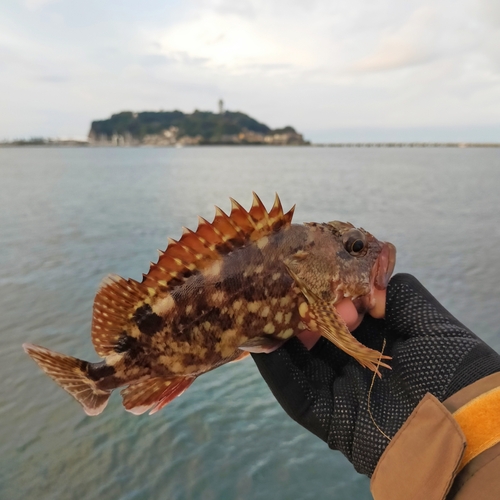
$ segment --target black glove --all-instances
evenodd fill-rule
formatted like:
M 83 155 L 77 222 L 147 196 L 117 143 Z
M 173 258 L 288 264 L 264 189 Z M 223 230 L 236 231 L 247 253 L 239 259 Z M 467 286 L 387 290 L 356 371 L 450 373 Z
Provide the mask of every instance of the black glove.
M 390 363 L 392 370 L 381 368 L 382 378 L 376 377 L 372 388 L 373 372 L 364 368 L 352 358 L 322 337 L 309 352 L 298 339 L 293 338 L 273 353 L 252 355 L 263 377 L 278 401 L 289 416 L 327 443 L 330 448 L 340 450 L 354 466 L 357 471 L 370 477 L 389 441 L 382 433 L 392 438 L 404 423 L 427 392 L 443 401 L 465 386 L 500 370 L 500 357 L 497 353 L 457 320 L 411 275 L 398 274 L 391 279 L 387 291 L 386 316 L 384 320 L 377 320 L 367 315 L 361 324 L 353 333 L 360 342 L 374 349 L 381 350 L 385 339 L 384 353 L 392 356 Z

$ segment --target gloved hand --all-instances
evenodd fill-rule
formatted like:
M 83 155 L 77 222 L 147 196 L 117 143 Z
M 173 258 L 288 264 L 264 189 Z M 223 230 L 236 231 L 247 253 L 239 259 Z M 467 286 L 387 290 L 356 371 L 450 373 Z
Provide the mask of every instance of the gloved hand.
M 384 354 L 392 355 L 392 370 L 381 368 L 382 378 L 375 377 L 372 389 L 373 373 L 363 367 L 352 358 L 322 337 L 309 352 L 297 338 L 293 338 L 273 353 L 252 355 L 262 375 L 276 398 L 288 415 L 327 443 L 330 448 L 340 450 L 354 466 L 357 471 L 370 477 L 390 440 L 398 431 L 428 391 L 442 402 L 462 388 L 488 375 L 500 371 L 500 357 L 497 353 L 457 320 L 411 275 L 398 274 L 391 279 L 387 291 L 385 319 L 375 319 L 367 315 L 359 327 L 353 333 L 363 344 L 380 351 L 385 340 Z

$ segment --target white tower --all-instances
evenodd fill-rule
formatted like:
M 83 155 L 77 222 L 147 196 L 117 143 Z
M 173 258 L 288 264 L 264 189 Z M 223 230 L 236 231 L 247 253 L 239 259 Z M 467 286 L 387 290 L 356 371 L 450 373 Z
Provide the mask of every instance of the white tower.
M 218 102 L 219 110 L 219 114 L 223 114 L 224 113 L 223 104 L 223 100 L 221 99 L 220 98 Z

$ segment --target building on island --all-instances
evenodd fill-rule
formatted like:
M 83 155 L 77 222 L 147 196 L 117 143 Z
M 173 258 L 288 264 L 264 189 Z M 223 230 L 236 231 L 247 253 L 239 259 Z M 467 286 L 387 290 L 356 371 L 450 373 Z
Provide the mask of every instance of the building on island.
M 243 113 L 237 112 L 225 111 L 222 99 L 218 101 L 219 113 L 196 111 L 190 114 L 186 114 L 179 111 L 139 112 L 123 112 L 112 115 L 110 119 L 93 121 L 88 136 L 89 146 L 181 146 L 226 144 L 231 145 L 305 145 L 310 143 L 304 140 L 303 136 L 290 126 L 279 129 L 273 129 Z

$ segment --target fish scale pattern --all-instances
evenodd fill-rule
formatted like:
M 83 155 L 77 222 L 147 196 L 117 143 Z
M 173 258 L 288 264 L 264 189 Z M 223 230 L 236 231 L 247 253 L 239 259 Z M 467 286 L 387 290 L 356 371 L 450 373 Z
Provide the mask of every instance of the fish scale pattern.
M 500 356 L 450 314 L 414 277 L 407 275 L 396 275 L 389 284 L 387 298 L 387 313 L 385 321 L 367 317 L 354 333 L 360 342 L 380 351 L 385 340 L 384 352 L 392 356 L 392 370 L 382 369 L 382 379 L 376 378 L 370 394 L 373 374 L 327 341 L 322 338 L 310 352 L 295 338 L 274 353 L 254 356 L 258 367 L 279 402 L 291 417 L 322 439 L 333 449 L 340 450 L 351 462 L 357 471 L 370 477 L 389 442 L 385 434 L 392 439 L 425 394 L 429 392 L 442 401 L 467 385 L 500 370 Z

